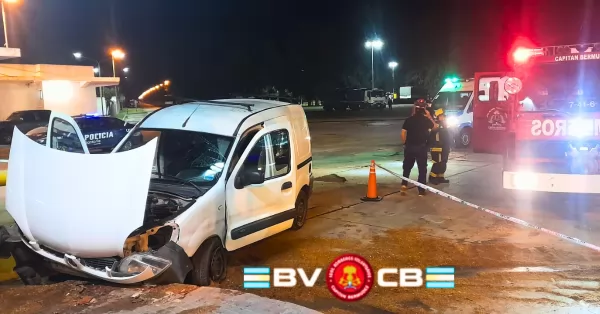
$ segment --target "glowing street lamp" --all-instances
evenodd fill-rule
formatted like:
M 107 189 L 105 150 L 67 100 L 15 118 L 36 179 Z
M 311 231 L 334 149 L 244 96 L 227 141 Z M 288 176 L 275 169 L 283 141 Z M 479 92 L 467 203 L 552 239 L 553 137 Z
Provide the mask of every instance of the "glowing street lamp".
M 388 63 L 389 68 L 392 70 L 393 89 L 392 92 L 395 93 L 395 69 L 398 65 L 398 63 L 393 61 Z
M 9 47 L 8 45 L 7 30 L 6 15 L 4 5 L 5 2 L 10 3 L 15 3 L 19 1 L 17 0 L 0 0 L 0 3 L 2 12 L 3 24 L 5 41 L 4 45 L 7 49 Z
M 366 48 L 370 48 L 371 50 L 371 73 L 372 89 L 374 89 L 374 50 L 379 50 L 383 47 L 383 42 L 379 39 L 374 39 L 376 40 L 371 40 L 366 42 L 365 45 Z
M 115 49 L 111 51 L 112 64 L 113 68 L 113 77 L 116 77 L 115 62 L 115 60 L 121 60 L 125 58 L 125 53 L 120 49 Z
M 99 67 L 95 67 L 94 66 L 93 71 L 95 74 L 99 74 L 100 72 L 100 71 Z
M 123 72 L 126 73 L 130 72 L 129 71 L 129 67 L 125 67 L 124 69 L 123 67 Z

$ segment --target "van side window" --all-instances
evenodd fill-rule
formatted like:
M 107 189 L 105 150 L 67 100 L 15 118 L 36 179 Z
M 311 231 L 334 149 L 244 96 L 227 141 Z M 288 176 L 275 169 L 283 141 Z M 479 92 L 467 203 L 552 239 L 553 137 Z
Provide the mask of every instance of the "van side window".
M 249 132 L 241 138 L 233 154 L 226 178 L 229 178 L 233 170 L 237 164 L 242 155 L 246 150 L 246 149 L 256 134 L 258 133 L 259 129 L 257 129 Z
M 274 169 L 272 169 L 273 177 L 277 177 L 289 173 L 291 166 L 291 154 L 289 138 L 289 132 L 285 129 L 270 132 L 272 148 L 274 159 Z M 267 176 L 265 179 L 269 179 Z
M 247 156 L 244 162 L 243 167 L 244 171 L 261 172 L 266 172 L 267 158 L 268 151 L 267 148 L 267 134 L 260 138 L 256 143 Z
M 472 103 L 468 103 L 467 113 L 469 113 L 473 112 L 473 103 L 471 102 Z
M 74 127 L 68 122 L 64 120 L 59 118 L 55 118 L 52 123 L 51 129 L 50 140 L 50 147 L 55 149 L 60 150 L 76 153 L 84 153 L 83 147 L 78 136 Z

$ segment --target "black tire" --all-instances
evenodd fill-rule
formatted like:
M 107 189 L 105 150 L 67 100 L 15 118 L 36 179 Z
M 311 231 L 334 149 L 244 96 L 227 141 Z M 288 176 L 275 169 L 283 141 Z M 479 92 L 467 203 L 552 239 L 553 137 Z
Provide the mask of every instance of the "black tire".
M 129 150 L 131 149 L 133 145 L 131 141 L 129 140 L 125 142 L 122 147 L 125 150 Z
M 360 106 L 361 105 L 350 105 L 350 109 L 353 111 L 357 111 L 361 109 Z
M 6 145 L 10 145 L 12 141 L 12 134 L 5 134 L 7 135 L 3 135 L 1 139 L 2 143 Z
M 307 217 L 308 205 L 308 196 L 304 191 L 300 191 L 295 204 L 296 215 L 293 221 L 292 230 L 297 230 L 301 229 L 304 225 L 306 221 Z
M 209 286 L 211 282 L 221 282 L 226 278 L 227 268 L 227 256 L 226 251 L 223 247 L 221 241 L 218 237 L 214 237 L 207 240 L 203 243 L 192 257 L 192 263 L 194 268 L 190 273 L 190 283 L 200 286 Z
M 49 269 L 42 257 L 33 252 L 22 243 L 16 243 L 11 252 L 16 264 L 14 270 L 20 278 L 24 285 L 43 285 L 49 283 L 49 277 L 55 273 Z
M 457 142 L 457 146 L 460 147 L 466 148 L 466 147 L 470 146 L 472 139 L 472 129 L 467 127 L 461 130 L 458 137 L 456 141 Z

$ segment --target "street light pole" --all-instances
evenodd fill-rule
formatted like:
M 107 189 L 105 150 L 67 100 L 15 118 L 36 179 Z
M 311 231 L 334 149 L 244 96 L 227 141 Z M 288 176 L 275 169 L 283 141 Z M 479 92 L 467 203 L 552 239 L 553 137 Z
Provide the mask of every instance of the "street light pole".
M 113 73 L 113 77 L 116 77 L 115 62 L 114 56 L 112 56 L 112 63 Z
M 125 53 L 121 50 L 120 49 L 116 49 L 111 51 L 111 55 L 113 71 L 113 77 L 116 77 L 116 74 L 115 59 L 122 59 L 125 57 Z M 119 92 L 118 85 L 115 88 L 116 103 L 117 109 L 116 107 L 115 113 L 117 113 L 120 108 Z
M 395 90 L 395 69 L 398 65 L 398 63 L 393 61 L 391 62 L 389 62 L 388 65 L 391 68 L 392 72 L 393 87 L 392 91 L 394 94 Z
M 372 88 L 370 89 L 374 89 L 374 48 L 372 44 L 371 47 L 371 78 Z
M 3 22 L 4 35 L 5 41 L 4 45 L 7 49 L 9 47 L 8 45 L 7 26 L 6 19 L 6 15 L 4 5 L 4 1 L 2 0 L 1 2 L 1 6 Z
M 366 47 L 371 49 L 371 82 L 372 84 L 371 89 L 374 89 L 374 50 L 376 49 L 378 50 L 382 48 L 383 44 L 382 40 L 376 39 L 371 41 L 367 41 L 365 44 Z

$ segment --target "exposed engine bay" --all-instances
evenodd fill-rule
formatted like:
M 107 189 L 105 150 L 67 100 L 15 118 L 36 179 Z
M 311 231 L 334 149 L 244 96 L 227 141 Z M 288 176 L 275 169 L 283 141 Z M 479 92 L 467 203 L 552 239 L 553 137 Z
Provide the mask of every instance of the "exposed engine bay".
M 151 191 L 148 195 L 146 205 L 146 209 L 144 221 L 144 225 L 149 225 L 158 224 L 167 219 L 178 214 L 188 208 L 196 200 L 182 197 L 170 193 L 166 193 Z
M 169 242 L 172 238 L 174 230 L 174 226 L 164 223 L 178 215 L 190 207 L 195 201 L 195 199 L 182 197 L 168 192 L 150 191 L 147 198 L 146 205 L 146 209 L 143 226 L 134 231 L 126 241 L 124 245 L 124 257 L 136 252 L 147 252 L 150 250 L 157 250 Z

